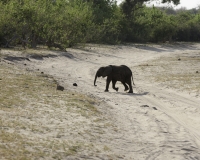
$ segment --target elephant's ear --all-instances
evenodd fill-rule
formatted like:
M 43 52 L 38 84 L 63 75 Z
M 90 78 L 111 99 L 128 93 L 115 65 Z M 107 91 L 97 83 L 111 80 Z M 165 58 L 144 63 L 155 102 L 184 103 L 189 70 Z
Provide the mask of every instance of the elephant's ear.
M 105 66 L 105 69 L 102 74 L 102 77 L 105 77 L 109 75 L 109 73 L 110 75 L 112 71 L 112 67 L 111 66 L 107 66 L 106 68 Z

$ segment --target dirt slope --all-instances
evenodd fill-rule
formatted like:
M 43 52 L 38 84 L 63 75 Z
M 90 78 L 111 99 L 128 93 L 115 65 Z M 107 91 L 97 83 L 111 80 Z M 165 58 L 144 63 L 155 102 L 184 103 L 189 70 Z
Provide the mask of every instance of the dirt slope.
M 53 76 L 59 83 L 65 87 L 65 93 L 69 90 L 80 92 L 96 98 L 100 101 L 98 108 L 112 123 L 116 127 L 115 132 L 110 133 L 106 128 L 102 137 L 96 137 L 96 144 L 105 143 L 108 149 L 98 151 L 104 155 L 99 157 L 95 154 L 82 153 L 71 158 L 85 159 L 89 158 L 94 159 L 200 159 L 200 99 L 199 95 L 200 83 L 200 48 L 199 44 L 156 45 L 155 45 L 136 45 L 122 45 L 118 46 L 88 45 L 87 47 L 74 49 L 67 49 L 67 52 L 45 51 L 32 51 L 29 54 L 25 53 L 26 57 L 31 61 L 13 61 L 18 65 L 25 68 Z M 105 88 L 105 79 L 101 78 L 97 79 L 96 88 L 93 84 L 95 74 L 98 68 L 102 66 L 111 65 L 119 65 L 124 64 L 130 67 L 133 73 L 135 85 L 133 89 L 134 94 L 129 94 L 123 91 L 123 84 L 117 83 L 119 91 L 115 92 L 110 85 L 109 92 L 104 92 Z M 17 51 L 13 56 L 20 55 Z M 78 86 L 72 86 L 76 82 Z

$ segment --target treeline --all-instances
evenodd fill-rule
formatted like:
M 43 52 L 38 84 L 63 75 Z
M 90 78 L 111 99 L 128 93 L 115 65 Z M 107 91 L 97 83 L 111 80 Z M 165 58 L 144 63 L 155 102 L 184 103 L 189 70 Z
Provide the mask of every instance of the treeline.
M 35 47 L 40 44 L 61 49 L 72 46 L 78 43 L 87 43 L 85 42 L 114 44 L 124 42 L 154 42 L 177 41 L 200 41 L 200 10 L 194 9 L 189 11 L 185 10 L 178 10 L 158 8 L 153 7 L 149 8 L 144 5 L 147 0 L 140 0 L 136 1 L 132 0 L 125 0 L 122 4 L 118 6 L 115 0 L 0 0 L 0 46 L 7 47 L 20 44 L 24 47 Z M 174 4 L 178 2 L 178 0 L 174 0 Z

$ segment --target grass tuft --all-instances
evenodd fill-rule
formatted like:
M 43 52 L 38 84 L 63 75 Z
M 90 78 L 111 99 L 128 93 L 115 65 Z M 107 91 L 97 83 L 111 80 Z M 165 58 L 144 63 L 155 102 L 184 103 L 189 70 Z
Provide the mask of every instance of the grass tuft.
M 171 88 L 184 91 L 191 93 L 191 92 L 197 94 L 195 95 L 199 95 L 200 91 L 200 82 L 199 84 L 200 76 L 200 57 L 196 55 L 191 54 L 185 55 L 187 56 L 162 57 L 158 59 L 151 61 L 150 61 L 143 65 L 139 65 L 138 67 L 146 74 L 144 75 L 149 77 L 147 78 L 153 82 L 155 81 Z

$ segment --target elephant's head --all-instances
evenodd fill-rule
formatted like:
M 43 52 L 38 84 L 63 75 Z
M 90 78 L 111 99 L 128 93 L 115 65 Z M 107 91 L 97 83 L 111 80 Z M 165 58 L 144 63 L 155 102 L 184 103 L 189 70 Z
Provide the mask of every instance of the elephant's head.
M 103 78 L 109 75 L 109 73 L 110 75 L 112 71 L 112 67 L 111 66 L 108 66 L 104 67 L 100 67 L 97 71 L 95 76 L 94 85 L 95 86 L 97 85 L 95 85 L 97 77 L 101 77 L 102 75 Z

